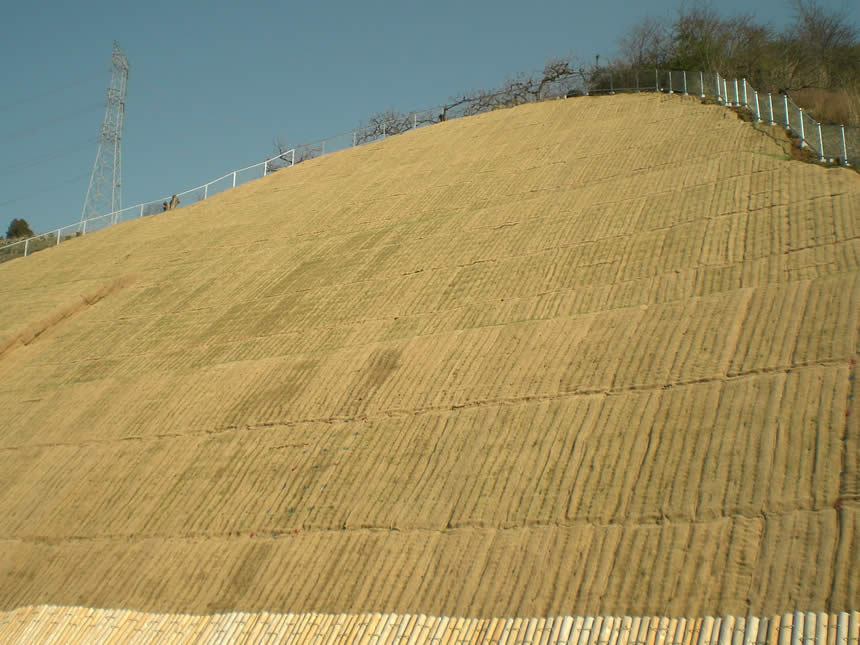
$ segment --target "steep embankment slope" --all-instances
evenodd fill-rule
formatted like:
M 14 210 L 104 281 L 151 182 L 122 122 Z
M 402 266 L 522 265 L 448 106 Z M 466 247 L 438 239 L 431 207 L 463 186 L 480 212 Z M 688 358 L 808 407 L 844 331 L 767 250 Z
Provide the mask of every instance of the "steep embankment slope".
M 0 608 L 46 603 L 200 612 L 228 609 L 418 612 L 486 616 L 564 613 L 734 613 L 857 608 L 860 591 L 857 400 L 853 395 L 860 303 L 860 182 L 856 174 L 786 161 L 776 142 L 719 108 L 676 97 L 652 95 L 557 101 L 448 122 L 299 165 L 187 209 L 125 224 L 1 267 L 0 365 Z

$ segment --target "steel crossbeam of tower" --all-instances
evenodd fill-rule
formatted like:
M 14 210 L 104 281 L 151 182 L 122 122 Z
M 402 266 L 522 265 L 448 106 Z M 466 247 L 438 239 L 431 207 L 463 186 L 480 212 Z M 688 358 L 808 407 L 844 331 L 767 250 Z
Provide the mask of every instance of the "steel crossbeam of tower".
M 111 82 L 106 94 L 104 119 L 101 130 L 98 149 L 81 215 L 81 223 L 91 218 L 119 211 L 122 207 L 122 181 L 121 144 L 129 68 L 128 59 L 120 48 L 118 42 L 114 40 L 111 61 Z

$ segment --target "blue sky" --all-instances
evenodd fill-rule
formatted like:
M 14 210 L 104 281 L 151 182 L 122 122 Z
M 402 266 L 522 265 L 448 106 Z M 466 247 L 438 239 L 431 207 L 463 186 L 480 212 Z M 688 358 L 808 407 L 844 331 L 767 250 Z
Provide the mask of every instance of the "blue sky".
M 131 66 L 123 143 L 123 206 L 183 191 L 271 155 L 276 137 L 297 144 L 352 130 L 371 114 L 390 108 L 405 111 L 437 105 L 466 90 L 497 86 L 506 76 L 538 68 L 550 57 L 572 55 L 588 63 L 599 53 L 604 61 L 615 54 L 618 37 L 645 14 L 672 19 L 679 1 L 642 4 L 617 0 L 590 2 L 484 0 L 466 1 L 266 2 L 59 2 L 21 3 L 4 0 L 0 60 L 4 61 L 0 97 L 0 235 L 13 217 L 24 217 L 38 233 L 78 221 L 96 153 L 113 40 L 118 40 Z M 725 15 L 746 11 L 779 30 L 792 18 L 786 0 L 724 0 L 718 4 Z M 860 23 L 860 3 L 824 0 L 824 6 L 846 9 L 854 24 Z

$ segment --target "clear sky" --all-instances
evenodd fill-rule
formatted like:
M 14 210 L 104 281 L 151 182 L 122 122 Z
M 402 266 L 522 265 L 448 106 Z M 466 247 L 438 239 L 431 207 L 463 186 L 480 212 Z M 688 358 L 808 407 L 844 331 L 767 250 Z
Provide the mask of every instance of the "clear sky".
M 618 37 L 645 14 L 673 19 L 679 0 L 650 2 L 551 0 L 430 0 L 301 2 L 280 0 L 266 2 L 158 0 L 135 2 L 93 0 L 27 3 L 4 0 L 0 59 L 3 63 L 0 97 L 0 236 L 14 217 L 24 217 L 38 233 L 78 221 L 97 150 L 113 40 L 118 40 L 131 65 L 123 142 L 123 206 L 127 206 L 185 190 L 272 155 L 275 138 L 298 144 L 351 130 L 372 114 L 389 108 L 405 111 L 438 105 L 463 91 L 498 86 L 508 75 L 540 68 L 549 57 L 572 55 L 590 63 L 598 53 L 604 61 L 615 55 Z M 723 0 L 717 5 L 725 15 L 749 11 L 759 20 L 781 30 L 793 16 L 787 0 Z M 824 0 L 825 6 L 846 10 L 854 24 L 860 23 L 860 1 Z

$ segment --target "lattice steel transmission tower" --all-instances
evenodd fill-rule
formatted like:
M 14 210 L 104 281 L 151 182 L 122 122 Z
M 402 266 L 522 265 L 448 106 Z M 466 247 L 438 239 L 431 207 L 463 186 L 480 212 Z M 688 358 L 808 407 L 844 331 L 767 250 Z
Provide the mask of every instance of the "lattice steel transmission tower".
M 122 181 L 121 144 L 127 88 L 129 65 L 127 58 L 120 48 L 118 42 L 114 40 L 111 61 L 111 83 L 106 93 L 104 119 L 101 130 L 98 150 L 81 215 L 81 223 L 92 217 L 115 212 L 122 209 Z

